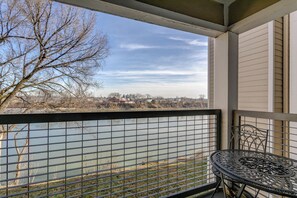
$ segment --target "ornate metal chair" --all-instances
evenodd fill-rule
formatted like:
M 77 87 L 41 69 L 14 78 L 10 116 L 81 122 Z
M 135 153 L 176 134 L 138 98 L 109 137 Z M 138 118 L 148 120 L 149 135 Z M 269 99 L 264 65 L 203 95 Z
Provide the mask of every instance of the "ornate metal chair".
M 268 130 L 262 130 L 252 125 L 244 124 L 239 126 L 234 126 L 232 130 L 230 142 L 229 147 L 231 149 L 246 150 L 262 152 L 266 153 L 267 149 Z M 222 175 L 222 173 L 218 170 L 214 168 L 212 168 L 213 173 L 220 179 L 211 197 L 213 197 L 222 182 L 224 189 L 226 185 L 228 189 L 228 190 L 232 197 L 234 197 L 234 191 L 240 187 L 236 184 L 236 181 L 232 179 Z M 259 189 L 256 193 L 255 198 L 258 194 L 260 190 Z M 227 182 L 232 183 L 231 187 Z

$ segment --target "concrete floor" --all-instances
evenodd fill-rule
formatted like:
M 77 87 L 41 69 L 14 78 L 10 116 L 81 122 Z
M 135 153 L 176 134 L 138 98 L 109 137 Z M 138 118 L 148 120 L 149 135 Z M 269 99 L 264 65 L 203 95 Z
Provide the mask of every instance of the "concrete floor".
M 224 198 L 224 196 L 223 191 L 219 191 L 215 194 L 214 198 Z M 208 194 L 204 196 L 199 196 L 199 198 L 210 198 L 211 197 L 211 193 L 209 194 Z M 252 197 L 254 197 L 250 194 L 246 195 L 242 197 L 249 197 L 247 198 Z
M 215 198 L 224 198 L 224 196 L 223 192 L 217 192 L 214 197 Z M 202 198 L 210 198 L 211 197 L 211 193 L 210 195 L 206 195 L 205 197 Z

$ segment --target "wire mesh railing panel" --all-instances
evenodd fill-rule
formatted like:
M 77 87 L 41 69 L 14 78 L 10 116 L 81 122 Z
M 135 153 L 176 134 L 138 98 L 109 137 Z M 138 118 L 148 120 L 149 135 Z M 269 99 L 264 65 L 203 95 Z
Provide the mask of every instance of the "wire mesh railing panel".
M 0 155 L 0 197 L 155 197 L 166 196 L 216 183 L 215 177 L 212 173 L 208 157 L 218 148 L 218 138 L 220 118 L 220 110 L 191 110 L 190 111 L 158 112 L 127 112 L 78 114 L 14 115 L 2 115 L 0 120 L 1 124 Z
M 295 114 L 274 113 L 266 112 L 242 111 L 234 111 L 235 118 L 233 119 L 236 120 L 238 124 L 242 125 L 243 124 L 247 124 L 252 125 L 260 129 L 264 130 L 268 130 L 267 148 L 267 152 L 297 160 L 297 148 L 296 144 L 297 140 L 297 115 Z M 261 191 L 259 196 L 266 197 L 271 197 L 271 194 Z M 276 197 L 276 195 L 272 195 Z

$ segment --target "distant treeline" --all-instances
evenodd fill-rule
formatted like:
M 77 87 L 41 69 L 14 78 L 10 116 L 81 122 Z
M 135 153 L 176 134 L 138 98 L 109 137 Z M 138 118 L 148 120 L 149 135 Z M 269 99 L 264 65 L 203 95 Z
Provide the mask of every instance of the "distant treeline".
M 9 107 L 9 112 L 17 112 L 17 109 L 25 109 L 30 107 L 30 112 L 68 112 L 81 111 L 79 112 L 88 111 L 98 111 L 121 110 L 126 110 L 149 109 L 169 109 L 192 108 L 208 108 L 208 100 L 201 97 L 197 99 L 182 97 L 184 98 L 166 98 L 158 97 L 154 98 L 144 97 L 141 98 L 137 97 L 134 98 L 109 96 L 110 97 L 55 97 L 51 96 L 45 97 L 40 97 L 32 96 L 25 101 L 18 99 L 14 100 L 13 102 Z

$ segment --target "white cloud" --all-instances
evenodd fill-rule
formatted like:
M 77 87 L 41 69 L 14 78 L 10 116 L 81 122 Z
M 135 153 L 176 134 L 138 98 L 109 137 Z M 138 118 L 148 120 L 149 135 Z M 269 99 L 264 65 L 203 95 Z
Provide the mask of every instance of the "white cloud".
M 199 39 L 188 39 L 177 37 L 169 37 L 170 40 L 181 41 L 186 43 L 190 45 L 203 47 L 208 46 L 208 42 L 204 41 L 200 41 Z
M 183 41 L 185 42 L 189 40 L 190 39 L 186 39 L 178 37 L 171 37 L 173 36 L 169 37 L 170 40 Z
M 200 41 L 196 39 L 197 40 L 193 40 L 188 42 L 190 45 L 201 46 L 208 46 L 208 42 Z
M 154 75 L 164 75 L 168 76 L 179 75 L 191 75 L 199 73 L 203 73 L 204 74 L 207 72 L 203 71 L 197 71 L 189 70 L 191 71 L 177 70 L 131 70 L 129 71 L 120 71 L 104 72 L 100 72 L 100 74 L 108 76 L 135 76 Z
M 188 55 L 188 58 L 192 60 L 193 60 L 193 64 L 196 65 L 198 64 L 199 65 L 197 61 L 207 61 L 208 55 L 206 50 L 206 52 L 196 51 L 198 52 L 193 52 Z
M 160 48 L 160 46 L 143 45 L 141 45 L 143 44 L 122 44 L 121 43 L 120 48 L 130 50 L 132 51 L 133 50 L 147 49 Z
M 202 94 L 207 95 L 207 83 L 205 82 L 178 82 L 174 83 L 152 83 L 130 84 L 123 84 L 115 86 L 109 85 L 104 85 L 102 89 L 99 89 L 96 93 L 96 95 L 101 96 L 108 96 L 109 93 L 114 92 L 118 92 L 123 94 L 130 93 L 134 93 L 149 94 L 153 96 L 174 97 L 179 96 L 177 97 L 181 97 L 185 96 L 188 97 L 197 98 Z
M 182 96 L 197 98 L 201 94 L 207 95 L 207 67 L 198 67 L 197 63 L 187 64 L 186 68 L 173 68 L 168 65 L 151 65 L 149 69 L 141 70 L 137 69 L 131 70 L 123 70 L 103 71 L 98 73 L 101 75 L 101 80 L 103 80 L 103 87 L 95 92 L 97 96 L 106 96 L 112 92 L 118 92 L 123 94 L 128 93 L 134 93 L 149 94 L 155 96 L 171 97 Z M 161 66 L 164 69 L 160 69 Z M 116 82 L 122 82 L 120 83 L 114 83 Z

